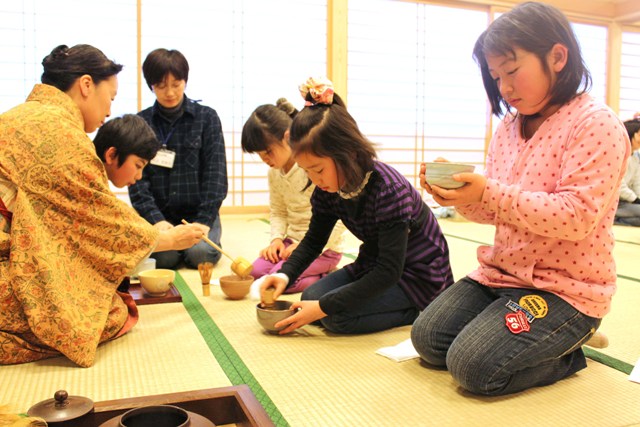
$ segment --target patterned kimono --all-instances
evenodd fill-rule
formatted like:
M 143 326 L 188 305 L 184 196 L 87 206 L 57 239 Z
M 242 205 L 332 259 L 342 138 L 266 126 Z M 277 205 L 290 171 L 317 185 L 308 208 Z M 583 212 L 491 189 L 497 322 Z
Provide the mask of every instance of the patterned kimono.
M 110 190 L 104 166 L 96 154 L 93 143 L 84 131 L 84 122 L 80 109 L 70 97 L 52 86 L 36 85 L 26 102 L 0 115 L 0 194 L 5 208 L 0 223 L 0 364 L 22 363 L 62 355 L 84 368 L 93 365 L 98 344 L 120 335 L 134 325 L 128 311 L 136 308 L 132 301 L 128 304 L 116 290 L 122 280 L 157 244 L 158 232 L 130 207 L 116 197 Z

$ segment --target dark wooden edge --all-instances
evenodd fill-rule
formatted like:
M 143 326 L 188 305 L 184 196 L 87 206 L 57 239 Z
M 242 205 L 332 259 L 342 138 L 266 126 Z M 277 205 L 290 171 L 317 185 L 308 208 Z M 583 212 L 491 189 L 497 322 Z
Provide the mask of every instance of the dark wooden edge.
M 201 415 L 210 420 L 216 425 L 233 424 L 244 427 L 252 427 L 275 426 L 265 410 L 247 385 L 239 385 L 219 388 L 215 388 L 184 392 L 155 395 L 104 401 L 95 403 L 93 412 L 73 421 L 73 427 L 95 427 L 133 408 L 144 406 L 171 404 Z M 70 425 L 66 423 L 60 423 L 60 427 Z
M 128 292 L 130 293 L 137 305 L 157 304 L 161 303 L 182 302 L 182 296 L 174 285 L 175 284 L 171 284 L 169 290 L 166 295 L 159 297 L 155 297 L 147 294 L 139 283 L 130 283 Z

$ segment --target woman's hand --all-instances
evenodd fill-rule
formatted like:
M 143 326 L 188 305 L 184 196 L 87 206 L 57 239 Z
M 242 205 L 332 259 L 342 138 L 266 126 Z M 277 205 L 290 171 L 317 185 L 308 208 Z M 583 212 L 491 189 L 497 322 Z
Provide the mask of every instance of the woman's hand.
M 277 238 L 272 241 L 270 245 L 260 251 L 260 257 L 273 263 L 277 263 L 280 259 L 281 253 L 285 250 L 285 246 L 283 240 L 279 238 Z
M 158 244 L 155 250 L 158 252 L 172 250 L 181 250 L 189 248 L 200 242 L 203 236 L 202 231 L 198 226 L 191 224 L 187 225 L 181 225 L 173 226 L 167 230 L 163 230 L 160 232 Z
M 204 236 L 208 236 L 210 229 L 210 227 L 200 223 L 194 223 L 190 223 L 195 226 L 196 226 L 200 229 Z
M 172 224 L 167 221 L 163 220 L 153 225 L 158 229 L 158 230 L 163 231 L 169 230 L 174 227 Z
M 291 307 L 293 309 L 299 309 L 296 313 L 281 321 L 276 323 L 274 327 L 278 328 L 285 327 L 278 334 L 286 334 L 291 332 L 298 328 L 323 318 L 327 316 L 320 307 L 319 301 L 315 300 L 306 300 L 293 303 Z
M 289 258 L 293 251 L 297 248 L 298 244 L 299 243 L 291 243 L 288 247 L 287 246 L 281 254 L 281 259 L 285 260 Z

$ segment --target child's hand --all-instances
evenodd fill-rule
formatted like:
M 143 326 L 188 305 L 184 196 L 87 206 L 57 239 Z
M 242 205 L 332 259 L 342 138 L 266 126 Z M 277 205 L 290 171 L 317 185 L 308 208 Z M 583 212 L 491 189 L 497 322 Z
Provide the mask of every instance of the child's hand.
M 420 181 L 420 186 L 426 190 L 428 194 L 432 195 L 433 193 L 431 187 L 426 180 L 426 164 L 421 162 L 419 175 Z M 434 160 L 434 162 L 441 162 L 445 163 L 449 162 L 449 161 L 441 157 L 439 157 Z
M 429 186 L 430 193 L 438 204 L 442 206 L 460 206 L 480 202 L 482 198 L 486 184 L 486 176 L 474 173 L 460 173 L 452 176 L 454 180 L 467 183 L 458 189 L 446 189 L 436 186 Z
M 275 291 L 273 293 L 273 299 L 276 300 L 284 291 L 286 287 L 286 281 L 280 277 L 269 275 L 265 276 L 260 285 L 260 297 L 261 301 L 264 300 L 264 293 L 266 289 L 271 288 L 275 288 Z
M 427 183 L 426 178 L 426 164 L 421 162 L 419 175 L 420 181 L 420 186 L 425 189 L 427 193 L 431 195 L 433 194 L 431 188 L 431 186 Z
M 280 239 L 274 239 L 269 246 L 260 251 L 260 257 L 273 263 L 280 261 L 281 255 L 285 248 L 284 242 Z
M 295 314 L 279 322 L 274 325 L 275 328 L 286 327 L 282 330 L 278 334 L 286 334 L 291 332 L 298 328 L 328 316 L 321 310 L 318 300 L 307 300 L 305 301 L 299 301 L 292 304 L 291 308 L 296 309 L 300 308 Z
M 299 243 L 292 243 L 286 248 L 284 250 L 281 254 L 281 258 L 284 260 L 288 259 L 294 250 L 297 248 L 298 244 Z

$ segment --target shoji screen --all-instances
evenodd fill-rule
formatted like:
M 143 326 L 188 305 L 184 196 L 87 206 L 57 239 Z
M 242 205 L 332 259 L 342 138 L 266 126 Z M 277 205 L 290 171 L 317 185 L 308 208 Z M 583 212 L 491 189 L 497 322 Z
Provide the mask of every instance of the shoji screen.
M 484 144 L 487 104 L 478 68 L 472 58 L 472 48 L 477 37 L 487 26 L 487 12 L 414 3 L 380 0 L 349 0 L 349 24 L 348 107 L 363 131 L 378 147 L 378 153 L 381 160 L 391 164 L 412 180 L 417 178 L 417 164 L 424 160 L 429 161 L 441 156 L 453 161 L 482 165 L 484 158 Z
M 136 60 L 136 0 L 114 0 L 107 3 L 99 0 L 69 0 L 59 1 L 37 0 L 23 0 L 0 2 L 0 38 L 2 46 L 0 82 L 0 111 L 4 111 L 24 101 L 35 83 L 39 83 L 42 72 L 41 60 L 57 45 L 91 44 L 104 52 L 106 56 L 125 66 L 119 77 L 119 89 L 117 98 L 112 107 L 112 115 L 119 115 L 128 112 L 135 112 L 137 103 Z
M 608 31 L 606 26 L 578 23 L 572 23 L 572 27 L 580 44 L 583 58 L 591 74 L 593 84 L 590 93 L 593 97 L 606 103 L 607 66 L 607 43 Z
M 182 3 L 166 0 L 156 0 L 142 2 L 142 59 L 153 49 L 160 47 L 180 50 L 189 60 L 190 72 L 186 95 L 215 109 L 221 117 L 227 150 L 229 185 L 229 195 L 222 206 L 245 206 L 268 205 L 267 166 L 262 163 L 257 155 L 243 154 L 240 145 L 240 137 L 243 124 L 254 109 L 261 104 L 274 103 L 279 97 L 285 97 L 300 108 L 304 105 L 296 87 L 309 76 L 326 74 L 326 26 L 327 6 L 325 0 L 235 0 L 218 1 L 190 0 Z M 150 106 L 155 98 L 145 85 L 143 92 L 143 108 Z
M 624 31 L 622 35 L 622 48 L 621 67 L 620 90 L 620 119 L 625 120 L 633 118 L 634 114 L 640 112 L 640 32 Z

